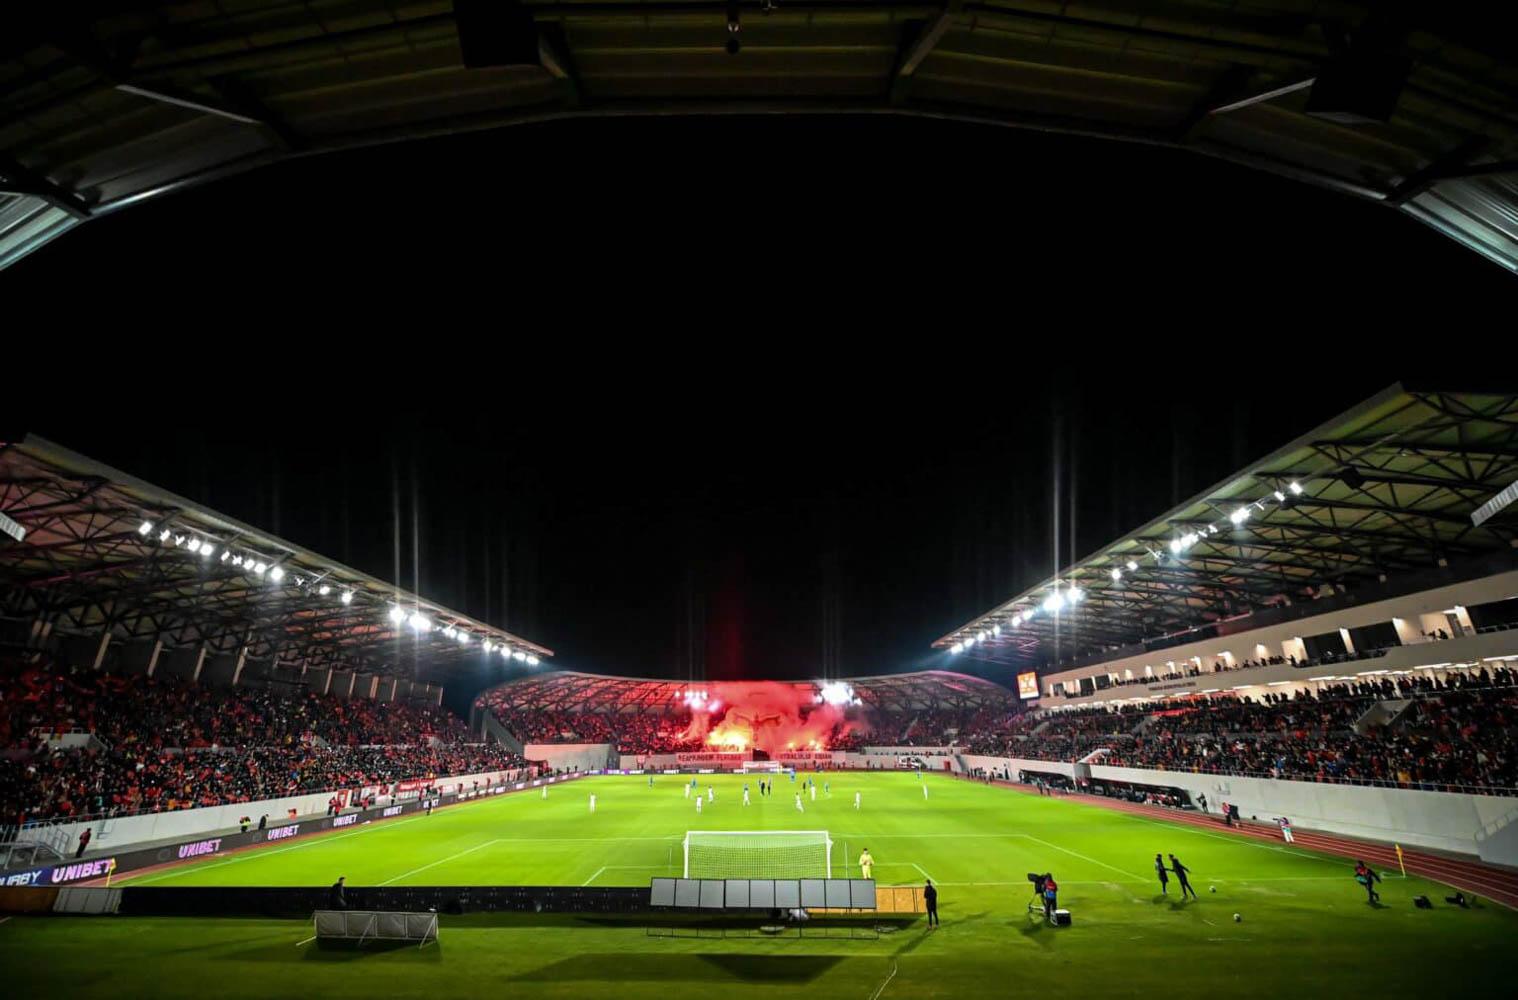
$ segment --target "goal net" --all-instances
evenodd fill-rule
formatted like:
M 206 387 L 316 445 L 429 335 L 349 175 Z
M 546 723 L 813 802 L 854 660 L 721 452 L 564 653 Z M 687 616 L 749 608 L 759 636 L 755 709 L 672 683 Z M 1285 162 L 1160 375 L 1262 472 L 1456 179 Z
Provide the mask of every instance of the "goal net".
M 781 767 L 778 761 L 771 760 L 761 761 L 748 760 L 743 762 L 743 771 L 746 773 L 781 773 Z
M 684 840 L 684 878 L 831 878 L 831 840 L 826 830 L 808 831 L 688 831 Z

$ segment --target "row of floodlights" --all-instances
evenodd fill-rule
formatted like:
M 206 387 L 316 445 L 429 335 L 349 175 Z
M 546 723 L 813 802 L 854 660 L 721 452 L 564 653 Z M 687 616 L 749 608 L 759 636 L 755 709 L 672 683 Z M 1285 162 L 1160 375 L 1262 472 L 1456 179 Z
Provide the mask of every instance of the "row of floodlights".
M 1041 605 L 1030 608 L 1013 615 L 1010 626 L 1016 628 L 1036 617 L 1039 613 L 1057 614 L 1066 607 L 1078 604 L 1086 595 L 1084 591 L 1073 584 L 1062 591 L 1057 587 Z M 996 624 L 989 630 L 982 630 L 954 644 L 950 649 L 951 653 L 958 654 L 990 639 L 1001 635 L 1001 624 Z
M 218 543 L 186 534 L 175 534 L 168 528 L 158 530 L 152 522 L 142 521 L 137 532 L 144 537 L 153 535 L 156 529 L 159 542 L 172 545 L 208 559 L 216 555 Z M 254 556 L 235 553 L 229 548 L 221 548 L 219 561 L 243 569 L 250 575 L 280 583 L 288 575 L 283 567 L 266 563 Z M 409 614 L 398 605 L 392 605 L 388 613 L 389 620 L 396 625 L 404 621 L 415 631 L 421 633 L 433 631 L 434 625 L 426 616 L 415 612 Z M 486 653 L 499 651 L 503 657 L 517 660 L 535 667 L 540 661 L 538 656 L 487 640 L 482 644 Z M 471 633 L 450 625 L 437 627 L 446 638 L 457 640 L 462 645 L 468 645 L 472 640 Z M 354 589 L 344 588 L 339 599 L 343 605 L 352 604 Z M 322 582 L 315 587 L 320 596 L 329 596 L 334 588 Z M 305 587 L 307 581 L 297 574 L 293 579 L 296 587 Z
M 174 534 L 169 528 L 157 529 L 152 522 L 144 521 L 139 525 L 138 533 L 146 538 L 157 531 L 158 542 L 178 548 L 184 548 L 189 552 L 209 559 L 217 554 L 218 543 L 213 540 L 204 539 L 188 534 Z M 282 582 L 287 574 L 283 567 L 266 563 L 255 556 L 236 553 L 231 548 L 220 548 L 219 561 L 245 570 L 249 575 L 262 578 L 266 575 L 274 583 Z M 355 593 L 350 589 L 345 589 L 340 598 L 343 604 L 350 604 Z M 318 593 L 325 597 L 334 589 L 328 584 L 322 583 L 317 586 Z M 298 575 L 293 578 L 297 586 L 304 587 L 307 581 Z
M 418 612 L 408 612 L 399 605 L 390 605 L 387 618 L 395 625 L 405 624 L 418 633 L 440 631 L 445 638 L 454 640 L 463 645 L 468 645 L 474 640 L 470 632 L 452 625 L 436 625 L 426 616 Z M 488 639 L 483 641 L 483 650 L 487 653 L 498 652 L 503 658 L 512 659 L 535 666 L 541 662 L 535 654 L 510 647 L 507 643 L 496 643 Z
M 1042 611 L 1056 615 L 1064 606 L 1077 604 L 1085 593 L 1072 584 L 1063 594 L 1057 585 L 1051 596 L 1042 603 Z M 1215 523 L 1194 532 L 1188 532 L 1171 540 L 1168 547 L 1172 555 L 1180 555 L 1205 537 L 1217 534 L 1219 526 Z M 983 630 L 962 639 L 949 648 L 952 654 L 959 654 L 990 638 L 1000 636 L 1002 627 L 997 623 L 989 631 Z M 1266 500 L 1262 499 L 1237 507 L 1226 516 L 1235 527 L 1250 519 L 1255 510 L 1263 510 Z M 1016 629 L 1039 613 L 1039 606 L 1012 615 L 1011 626 Z M 1298 482 L 1292 481 L 1287 487 L 1292 496 L 1300 496 L 1303 490 Z M 1123 568 L 1113 567 L 1108 573 L 1114 582 L 1122 580 Z M 1287 494 L 1277 489 L 1272 496 L 1278 504 L 1285 503 Z M 1132 558 L 1125 562 L 1127 572 L 1136 572 L 1140 565 Z M 1163 560 L 1163 551 L 1151 549 L 1150 554 L 1157 562 Z

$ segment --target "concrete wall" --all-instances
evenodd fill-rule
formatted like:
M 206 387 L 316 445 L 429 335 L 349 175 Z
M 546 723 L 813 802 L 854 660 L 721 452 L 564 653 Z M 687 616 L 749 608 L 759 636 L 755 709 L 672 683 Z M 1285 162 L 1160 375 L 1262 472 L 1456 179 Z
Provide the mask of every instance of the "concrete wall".
M 71 855 L 80 833 L 86 828 L 93 829 L 90 851 L 121 850 L 132 844 L 168 839 L 183 839 L 236 828 L 240 817 L 249 816 L 255 825 L 261 815 L 268 814 L 271 823 L 286 820 L 289 809 L 295 809 L 298 817 L 324 815 L 332 792 L 317 792 L 253 802 L 51 826 L 46 828 L 46 842 L 64 844 Z M 444 792 L 470 787 L 475 779 L 484 785 L 497 778 L 518 773 L 514 771 L 498 771 L 435 779 L 433 786 Z M 42 835 L 22 832 L 20 840 L 43 839 Z M 386 805 L 389 796 L 381 796 L 375 802 Z
M 550 768 L 557 770 L 575 770 L 584 771 L 609 767 L 609 761 L 618 760 L 614 745 L 607 743 L 581 744 L 541 744 L 529 743 L 524 746 L 523 756 L 532 761 L 545 761 Z
M 1491 863 L 1518 866 L 1518 798 L 1189 773 L 1097 765 L 1088 765 L 1091 778 L 1184 789 L 1195 799 L 1205 793 L 1210 811 L 1217 814 L 1224 801 L 1237 805 L 1244 818 L 1286 816 L 1302 828 L 1404 845 L 1475 855 Z M 1020 769 L 1073 776 L 1077 764 L 965 755 L 961 759 L 966 769 L 1009 770 L 1014 778 Z
M 1044 676 L 1040 680 L 1045 697 L 1055 682 L 1074 682 L 1101 674 L 1138 677 L 1167 673 L 1171 662 L 1180 670 L 1196 657 L 1205 671 L 1220 659 L 1230 656 L 1238 662 L 1276 655 L 1304 657 L 1300 638 L 1387 621 L 1393 622 L 1404 642 L 1417 642 L 1406 661 L 1398 660 L 1397 669 L 1468 658 L 1470 654 L 1458 650 L 1454 642 L 1423 644 L 1420 632 L 1441 628 L 1455 634 L 1445 613 L 1453 610 L 1463 629 L 1470 626 L 1464 607 L 1518 596 L 1518 570 L 1301 619 Z M 1478 656 L 1518 653 L 1518 631 L 1477 637 L 1491 642 L 1490 650 Z M 1106 690 L 1097 698 L 1063 700 L 1050 698 L 1048 704 L 1078 703 L 1144 694 L 1142 686 Z M 1371 669 L 1391 665 L 1379 659 L 1356 668 L 1353 663 L 1336 665 L 1342 670 Z M 1227 672 L 1216 678 L 1225 686 L 1240 683 L 1238 672 Z M 1410 652 L 1406 648 L 1392 651 L 1388 658 Z M 1184 690 L 1206 689 L 1214 684 L 1201 684 Z M 1288 671 L 1292 668 L 1262 668 Z

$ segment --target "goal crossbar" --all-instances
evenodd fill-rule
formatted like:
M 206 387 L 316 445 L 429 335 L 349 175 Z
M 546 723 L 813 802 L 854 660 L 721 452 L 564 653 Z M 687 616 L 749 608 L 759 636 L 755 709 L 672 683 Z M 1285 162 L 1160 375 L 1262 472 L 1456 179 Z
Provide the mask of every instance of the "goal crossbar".
M 767 831 L 688 831 L 684 839 L 684 878 L 788 878 L 831 877 L 831 857 L 833 842 L 827 830 L 771 830 Z

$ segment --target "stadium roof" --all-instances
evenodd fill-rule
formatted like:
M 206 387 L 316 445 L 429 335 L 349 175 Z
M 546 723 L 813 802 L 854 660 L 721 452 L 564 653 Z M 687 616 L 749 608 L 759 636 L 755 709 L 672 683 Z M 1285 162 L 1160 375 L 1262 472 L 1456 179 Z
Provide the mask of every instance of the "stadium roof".
M 39 622 L 58 633 L 101 635 L 107 628 L 116 639 L 163 641 L 167 647 L 198 647 L 322 666 L 406 672 L 481 651 L 484 643 L 530 663 L 553 651 L 400 589 L 36 437 L 0 445 L 0 512 L 17 527 L 0 536 L 0 617 L 25 626 Z
M 644 712 L 662 710 L 679 701 L 686 691 L 709 689 L 723 682 L 693 681 L 619 677 L 571 671 L 556 671 L 509 681 L 479 695 L 499 694 L 506 708 L 558 711 L 595 711 Z M 981 678 L 947 671 L 931 670 L 849 679 L 845 681 L 862 702 L 882 710 L 910 710 L 942 706 L 967 707 L 1012 697 L 1009 690 Z M 777 681 L 736 681 L 732 684 L 776 683 L 796 689 L 809 700 L 818 690 L 820 682 Z
M 1471 514 L 1518 478 L 1518 395 L 1412 390 L 1396 384 L 1118 540 L 932 643 L 940 649 L 961 645 L 966 654 L 999 662 L 1037 661 L 1090 654 L 1168 636 L 1337 587 L 1436 569 L 1516 547 L 1518 525 L 1498 517 L 1475 525 Z M 1073 586 L 1081 595 L 1073 606 L 1067 602 Z M 1059 592 L 1065 606 L 1045 606 Z
M 415 138 L 571 117 L 733 113 L 902 114 L 1082 135 L 1192 151 L 1369 199 L 1410 215 L 1509 269 L 1518 270 L 1518 74 L 1499 4 L 1305 4 L 1297 0 L 1263 0 L 1245 5 L 1186 0 L 1112 0 L 1097 6 L 1025 0 L 906 2 L 899 0 L 742 0 L 739 55 L 725 55 L 729 0 L 422 0 L 240 0 L 236 3 L 87 0 L 70 4 L 16 4 L 0 40 L 0 268 L 86 220 L 186 187 L 295 157 Z M 1342 97 L 1345 90 L 1391 107 L 1385 114 Z

